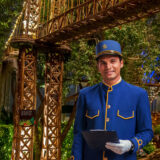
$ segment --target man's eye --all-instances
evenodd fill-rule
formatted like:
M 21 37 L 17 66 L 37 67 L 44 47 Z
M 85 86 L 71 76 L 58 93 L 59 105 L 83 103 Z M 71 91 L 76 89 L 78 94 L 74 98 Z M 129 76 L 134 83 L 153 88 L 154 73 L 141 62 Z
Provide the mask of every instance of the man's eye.
M 105 63 L 103 62 L 100 63 L 103 65 L 105 65 Z
M 116 62 L 116 60 L 111 60 L 112 63 Z

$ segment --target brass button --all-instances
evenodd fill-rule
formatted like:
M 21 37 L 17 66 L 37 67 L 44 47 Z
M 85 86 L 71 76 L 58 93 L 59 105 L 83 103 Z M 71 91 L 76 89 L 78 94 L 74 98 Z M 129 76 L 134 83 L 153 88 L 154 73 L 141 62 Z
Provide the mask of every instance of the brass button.
M 109 105 L 107 105 L 107 109 L 110 109 L 112 107 Z
M 110 87 L 109 86 L 108 91 L 112 91 L 112 87 Z
M 109 122 L 109 118 L 106 118 L 106 122 Z

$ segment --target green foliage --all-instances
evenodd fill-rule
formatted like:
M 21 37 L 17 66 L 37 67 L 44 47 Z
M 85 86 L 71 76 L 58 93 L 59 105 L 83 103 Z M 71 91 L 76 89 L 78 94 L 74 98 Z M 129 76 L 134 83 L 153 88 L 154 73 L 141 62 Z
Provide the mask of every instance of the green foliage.
M 39 160 L 40 159 L 41 151 L 42 140 L 43 132 L 43 127 L 41 123 L 37 122 L 37 125 L 36 123 L 37 126 L 35 126 L 34 143 L 33 154 L 34 159 L 33 157 L 34 160 Z
M 157 125 L 154 129 L 154 134 L 156 134 L 160 135 L 160 125 Z
M 62 154 L 61 156 L 61 160 L 67 160 L 71 155 L 71 151 L 73 140 L 73 125 L 72 125 L 64 141 L 63 142 L 61 150 Z M 62 132 L 64 128 L 66 126 L 67 122 L 62 122 Z
M 7 160 L 11 159 L 12 144 L 13 132 L 13 126 L 11 125 L 2 125 L 1 123 L 0 128 L 0 147 L 1 145 L 0 150 L 0 159 Z
M 97 71 L 96 63 L 95 58 L 95 52 L 94 50 L 95 46 L 88 45 L 87 41 L 83 39 L 77 42 L 73 42 L 71 45 L 72 49 L 71 56 L 68 61 L 64 64 L 64 70 L 63 89 L 63 94 L 65 98 L 68 93 L 70 84 L 71 85 L 77 85 L 84 80 L 84 81 L 87 80 L 88 85 L 92 85 L 95 84 L 100 81 L 100 77 Z
M 152 153 L 156 148 L 154 144 L 152 143 L 154 142 L 151 142 L 149 143 L 145 146 L 143 148 L 144 151 L 148 154 Z
M 4 108 L 5 107 L 1 107 L 2 109 L 0 113 L 0 124 L 12 124 L 13 122 L 13 115 L 11 113 L 7 113 Z
M 38 82 L 37 80 L 37 85 L 40 89 L 40 87 L 44 88 L 44 85 L 45 81 L 44 83 L 45 79 L 45 69 L 46 55 L 45 54 L 40 52 L 37 56 L 37 76 Z
M 121 45 L 124 58 L 134 56 L 140 55 L 138 54 L 142 52 L 142 49 L 146 48 L 146 43 L 144 42 L 145 34 L 147 28 L 146 24 L 143 20 L 139 20 L 141 21 L 138 21 L 126 24 L 119 27 L 116 27 L 112 29 L 108 30 L 105 31 L 105 38 L 108 39 L 112 39 L 117 41 L 120 42 Z

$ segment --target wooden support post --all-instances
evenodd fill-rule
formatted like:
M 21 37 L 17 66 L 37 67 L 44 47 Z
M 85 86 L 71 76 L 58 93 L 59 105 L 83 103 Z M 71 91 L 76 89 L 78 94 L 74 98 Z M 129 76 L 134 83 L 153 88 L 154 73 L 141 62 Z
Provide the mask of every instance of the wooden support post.
M 19 60 L 19 70 L 16 97 L 16 104 L 14 110 L 14 133 L 12 149 L 12 160 L 33 160 L 33 146 L 34 126 L 32 125 L 21 125 L 19 124 L 20 120 L 20 110 L 35 110 L 36 108 L 36 49 L 24 46 L 20 49 Z
M 62 86 L 63 66 L 63 56 L 60 54 L 48 54 L 46 65 L 45 86 L 45 96 L 44 115 L 44 119 L 43 134 L 43 138 L 41 156 L 41 160 L 60 160 L 61 158 L 61 109 L 61 104 L 62 90 Z

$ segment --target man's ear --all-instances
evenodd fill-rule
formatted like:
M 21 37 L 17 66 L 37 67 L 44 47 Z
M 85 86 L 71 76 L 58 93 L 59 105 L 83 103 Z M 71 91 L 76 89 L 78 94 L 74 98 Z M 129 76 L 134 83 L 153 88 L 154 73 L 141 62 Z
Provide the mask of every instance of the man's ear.
M 119 67 L 123 68 L 124 63 L 123 62 L 123 58 L 120 63 L 121 63 L 121 66 Z
M 97 60 L 97 69 L 99 73 L 99 64 Z

